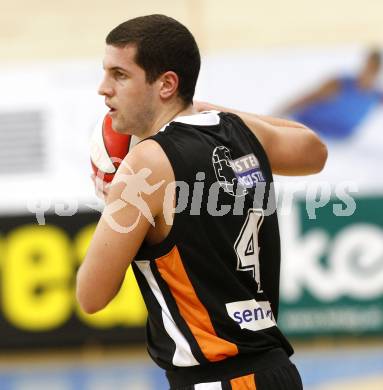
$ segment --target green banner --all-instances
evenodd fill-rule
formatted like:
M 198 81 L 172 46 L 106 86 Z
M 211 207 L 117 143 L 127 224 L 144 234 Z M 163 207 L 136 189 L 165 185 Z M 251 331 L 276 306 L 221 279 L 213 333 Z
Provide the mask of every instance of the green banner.
M 288 336 L 301 337 L 343 335 L 383 335 L 383 197 L 356 197 L 356 209 L 351 216 L 336 216 L 339 200 L 333 200 L 324 207 L 316 209 L 316 219 L 309 219 L 305 201 L 300 201 L 294 206 L 291 214 L 281 217 L 282 245 L 283 254 L 281 284 L 281 300 L 279 326 Z

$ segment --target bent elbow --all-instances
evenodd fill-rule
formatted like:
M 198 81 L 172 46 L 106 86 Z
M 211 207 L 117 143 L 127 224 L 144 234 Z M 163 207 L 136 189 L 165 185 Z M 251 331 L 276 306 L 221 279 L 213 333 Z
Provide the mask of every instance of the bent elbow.
M 306 141 L 307 142 L 304 148 L 305 152 L 304 152 L 306 163 L 306 174 L 315 174 L 321 172 L 323 169 L 327 160 L 328 154 L 327 146 L 323 142 L 317 134 L 312 130 L 308 129 Z
M 82 293 L 80 288 L 79 290 L 77 287 L 76 298 L 82 311 L 88 314 L 93 314 L 97 312 L 103 308 L 101 307 L 94 302 L 94 300 L 90 299 L 86 294 Z
M 105 307 L 101 305 L 99 305 L 93 300 L 88 297 L 85 297 L 78 293 L 77 294 L 77 300 L 79 304 L 82 311 L 88 314 L 93 314 L 99 311 Z
M 96 306 L 91 302 L 82 301 L 78 300 L 80 307 L 82 311 L 88 314 L 94 314 L 100 310 L 102 309 Z
M 76 299 L 80 306 L 81 310 L 88 314 L 93 314 L 99 311 L 105 307 L 106 303 L 98 301 L 95 296 L 84 287 L 79 277 L 78 276 L 76 287 Z
M 328 150 L 326 145 L 319 139 L 318 138 L 318 143 L 320 143 L 316 146 L 315 161 L 315 168 L 314 166 L 315 172 L 313 173 L 318 173 L 322 171 L 326 163 L 328 156 Z

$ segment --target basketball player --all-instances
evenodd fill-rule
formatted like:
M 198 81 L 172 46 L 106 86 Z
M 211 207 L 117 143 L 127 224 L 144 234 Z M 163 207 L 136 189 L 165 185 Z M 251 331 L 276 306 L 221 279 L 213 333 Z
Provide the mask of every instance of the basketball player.
M 236 114 L 214 111 L 199 113 L 193 108 L 192 101 L 200 66 L 200 54 L 193 36 L 183 25 L 171 18 L 161 15 L 150 15 L 129 20 L 114 28 L 107 37 L 104 64 L 105 75 L 99 90 L 110 110 L 114 129 L 121 133 L 134 134 L 143 140 L 126 156 L 117 173 L 106 200 L 106 205 L 77 278 L 77 297 L 85 312 L 93 313 L 105 307 L 118 292 L 128 267 L 132 265 L 148 310 L 147 337 L 149 354 L 158 365 L 166 370 L 171 389 L 259 389 L 302 389 L 299 373 L 289 359 L 292 348 L 277 326 L 279 289 L 280 249 L 277 216 L 275 212 L 266 212 L 269 203 L 274 201 L 272 173 L 291 175 L 311 174 L 322 170 L 327 156 L 326 148 L 312 131 L 297 123 L 249 114 Z M 129 185 L 146 204 L 155 222 L 154 227 L 138 208 L 124 199 L 123 192 Z M 151 171 L 143 185 L 136 185 L 135 175 L 143 169 Z M 141 191 L 145 186 L 156 191 Z

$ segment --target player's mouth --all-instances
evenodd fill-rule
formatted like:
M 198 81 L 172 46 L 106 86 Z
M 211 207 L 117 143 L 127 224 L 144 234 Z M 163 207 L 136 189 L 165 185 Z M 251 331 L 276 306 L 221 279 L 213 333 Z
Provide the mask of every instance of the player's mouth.
M 109 111 L 109 115 L 113 115 L 117 110 L 117 109 L 113 107 L 113 106 L 108 103 L 105 103 L 108 108 L 110 109 Z

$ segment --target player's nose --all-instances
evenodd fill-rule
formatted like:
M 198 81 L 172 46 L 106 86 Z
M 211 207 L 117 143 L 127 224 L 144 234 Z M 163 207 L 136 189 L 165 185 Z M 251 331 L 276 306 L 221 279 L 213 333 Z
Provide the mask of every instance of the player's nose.
M 102 96 L 112 96 L 113 94 L 113 88 L 109 81 L 107 77 L 104 77 L 98 88 L 98 94 Z

